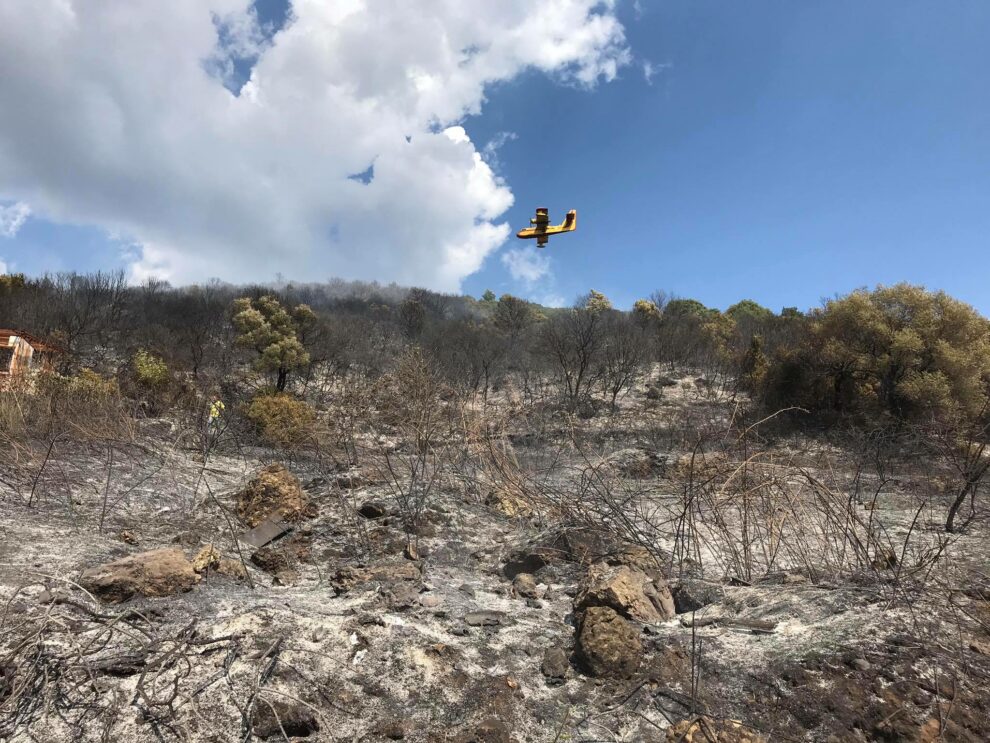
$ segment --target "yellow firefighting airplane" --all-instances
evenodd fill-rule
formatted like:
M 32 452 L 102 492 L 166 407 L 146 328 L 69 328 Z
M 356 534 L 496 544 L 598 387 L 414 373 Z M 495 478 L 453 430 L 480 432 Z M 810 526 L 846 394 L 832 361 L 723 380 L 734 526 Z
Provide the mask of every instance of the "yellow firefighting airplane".
M 542 248 L 548 243 L 550 236 L 574 231 L 576 227 L 577 214 L 576 210 L 570 210 L 567 214 L 563 223 L 559 225 L 550 225 L 548 209 L 544 207 L 536 208 L 536 216 L 530 220 L 531 227 L 518 231 L 517 237 L 523 239 L 537 238 L 537 248 Z

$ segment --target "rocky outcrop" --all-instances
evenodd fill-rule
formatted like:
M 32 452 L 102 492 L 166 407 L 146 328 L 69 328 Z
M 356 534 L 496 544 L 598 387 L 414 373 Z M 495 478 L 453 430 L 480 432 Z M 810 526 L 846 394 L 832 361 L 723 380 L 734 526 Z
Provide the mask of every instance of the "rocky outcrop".
M 275 515 L 286 521 L 298 521 L 305 515 L 309 502 L 298 479 L 281 464 L 272 464 L 263 468 L 236 496 L 236 512 L 241 521 L 252 527 L 256 526 L 269 517 Z
M 133 555 L 84 571 L 79 581 L 81 586 L 102 600 L 115 603 L 124 601 L 136 595 L 151 597 L 163 597 L 191 590 L 199 579 L 192 564 L 179 549 L 159 549 Z
M 585 612 L 578 637 L 578 659 L 591 675 L 602 677 L 630 678 L 639 668 L 644 654 L 640 634 L 636 627 L 622 617 L 610 607 L 602 606 L 593 606 Z
M 662 579 L 652 579 L 642 570 L 627 565 L 613 566 L 603 563 L 598 563 L 590 568 L 575 598 L 575 609 L 580 612 L 596 606 L 609 607 L 624 617 L 646 623 L 656 623 L 671 619 L 675 614 L 674 602 L 669 589 Z

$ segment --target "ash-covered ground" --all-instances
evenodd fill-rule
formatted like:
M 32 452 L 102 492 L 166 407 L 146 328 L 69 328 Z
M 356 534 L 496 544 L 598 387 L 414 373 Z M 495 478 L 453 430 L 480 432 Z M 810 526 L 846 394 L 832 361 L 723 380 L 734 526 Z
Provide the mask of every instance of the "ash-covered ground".
M 538 434 L 506 427 L 481 447 L 454 441 L 460 464 L 412 500 L 388 462 L 416 456 L 398 447 L 331 471 L 303 455 L 222 445 L 204 456 L 164 420 L 144 421 L 134 441 L 112 447 L 66 443 L 0 476 L 0 739 L 14 741 L 498 741 L 982 741 L 990 738 L 990 614 L 986 522 L 977 517 L 962 535 L 943 534 L 945 499 L 911 467 L 868 475 L 821 442 L 794 434 L 708 451 L 650 427 L 648 421 L 731 421 L 735 403 L 695 391 L 687 380 L 650 405 L 641 388 L 615 414 L 569 420 Z M 267 511 L 290 524 L 288 532 L 261 548 L 239 539 Z M 483 463 L 494 437 L 501 453 Z M 258 485 L 264 467 L 278 484 Z

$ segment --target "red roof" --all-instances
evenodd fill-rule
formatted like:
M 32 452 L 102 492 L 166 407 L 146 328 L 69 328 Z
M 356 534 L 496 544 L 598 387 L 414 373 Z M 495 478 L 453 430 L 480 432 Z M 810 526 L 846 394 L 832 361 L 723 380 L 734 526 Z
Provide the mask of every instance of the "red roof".
M 5 347 L 10 345 L 10 336 L 16 336 L 25 340 L 37 352 L 64 353 L 64 349 L 59 346 L 43 340 L 35 335 L 20 330 L 0 328 L 0 347 Z

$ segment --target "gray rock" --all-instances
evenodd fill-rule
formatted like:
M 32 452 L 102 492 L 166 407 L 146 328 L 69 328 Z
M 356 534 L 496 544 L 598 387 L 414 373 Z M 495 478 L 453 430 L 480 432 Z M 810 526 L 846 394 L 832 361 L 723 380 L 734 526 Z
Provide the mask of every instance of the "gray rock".
M 390 608 L 393 610 L 402 610 L 407 609 L 419 603 L 419 592 L 417 587 L 411 583 L 407 582 L 401 582 L 391 586 L 385 594 Z
M 672 590 L 676 613 L 680 614 L 698 610 L 710 605 L 719 603 L 725 599 L 725 592 L 721 585 L 693 579 L 686 579 L 679 582 Z
M 496 611 L 477 611 L 467 613 L 464 618 L 465 623 L 470 626 L 479 626 L 486 627 L 497 626 L 505 622 L 506 616 L 504 612 Z
M 558 685 L 564 682 L 570 667 L 567 655 L 561 648 L 554 647 L 549 649 L 545 652 L 541 666 L 541 672 L 546 677 L 548 685 Z

